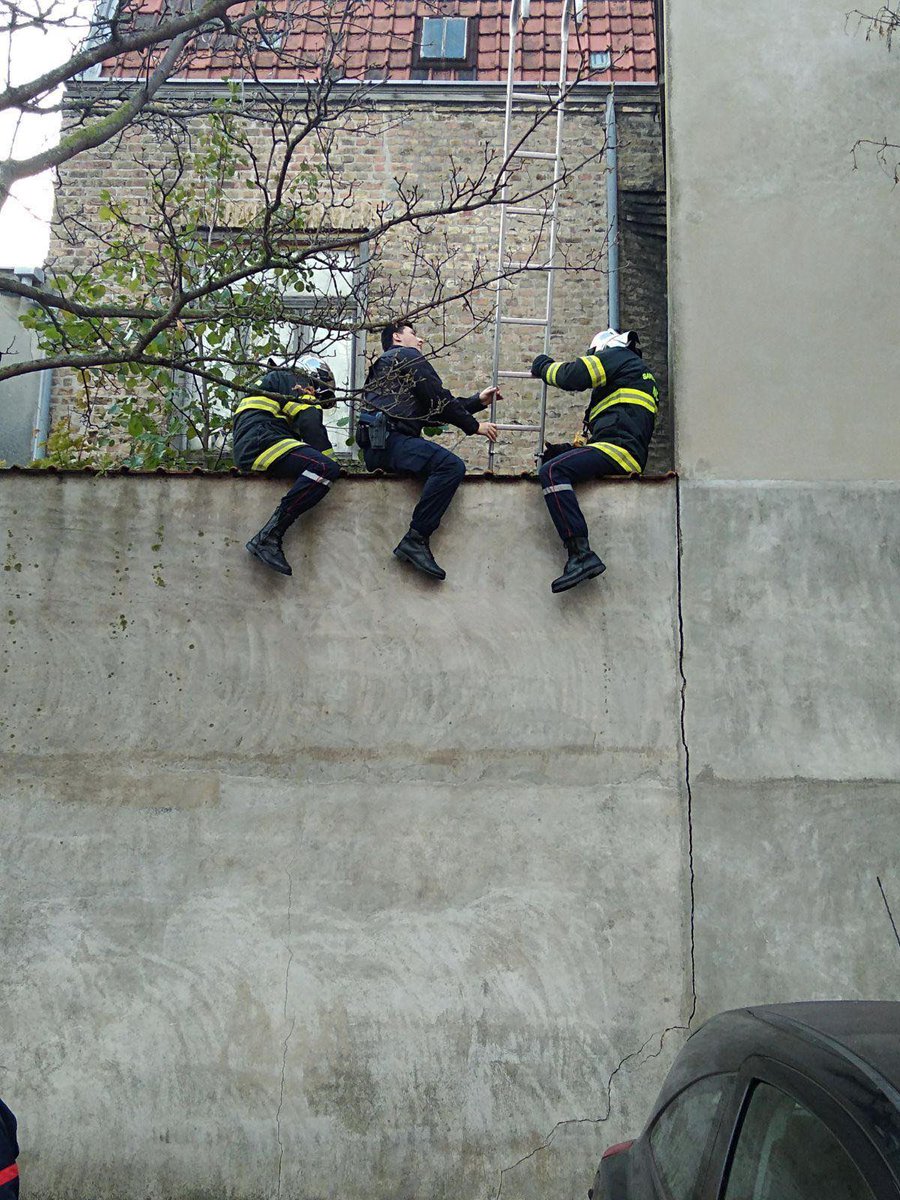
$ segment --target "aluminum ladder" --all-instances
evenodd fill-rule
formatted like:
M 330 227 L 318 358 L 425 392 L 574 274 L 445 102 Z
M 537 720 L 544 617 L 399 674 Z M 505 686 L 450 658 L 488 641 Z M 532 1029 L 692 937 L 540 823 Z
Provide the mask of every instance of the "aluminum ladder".
M 557 84 L 537 92 L 535 84 L 516 79 L 516 58 L 520 25 L 528 18 L 530 0 L 512 0 L 509 24 L 509 41 L 503 147 L 504 179 L 500 197 L 500 223 L 495 291 L 492 385 L 498 385 L 502 379 L 532 379 L 530 372 L 502 368 L 501 363 L 502 335 L 505 327 L 517 325 L 543 328 L 543 353 L 549 353 L 553 311 L 554 276 L 556 267 L 559 191 L 562 174 L 562 140 L 568 81 L 568 49 L 572 18 L 577 23 L 582 19 L 584 0 L 563 0 L 560 30 L 560 64 Z M 512 148 L 512 125 L 514 117 L 522 114 L 517 105 L 536 103 L 556 106 L 555 148 L 552 153 Z M 549 185 L 549 204 L 542 206 L 510 204 L 508 166 L 514 166 L 517 160 L 542 160 L 552 165 L 553 175 Z M 511 219 L 541 216 L 546 223 L 539 236 L 548 242 L 546 260 L 539 262 L 506 262 Z M 517 273 L 543 272 L 546 277 L 546 300 L 543 315 L 528 317 L 504 315 L 504 304 Z M 497 421 L 496 400 L 491 405 L 490 419 L 501 431 L 532 432 L 537 434 L 535 458 L 542 452 L 546 425 L 547 385 L 542 382 L 540 392 L 540 416 L 537 424 Z M 493 470 L 495 447 L 489 443 L 488 468 Z

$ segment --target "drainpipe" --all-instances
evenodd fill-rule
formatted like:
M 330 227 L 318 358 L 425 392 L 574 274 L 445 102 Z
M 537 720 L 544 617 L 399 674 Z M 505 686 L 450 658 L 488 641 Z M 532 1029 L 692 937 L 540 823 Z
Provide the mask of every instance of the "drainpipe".
M 51 394 L 53 375 L 52 370 L 40 371 L 40 381 L 31 452 L 32 461 L 46 457 L 46 442 L 49 435 Z M 43 286 L 45 278 L 43 268 L 29 269 L 16 268 L 14 273 L 18 279 L 35 286 Z M 29 301 L 22 299 L 19 306 L 23 309 L 29 306 Z
M 611 328 L 618 329 L 620 317 L 619 308 L 619 237 L 618 214 L 617 157 L 617 131 L 614 95 L 612 87 L 607 97 L 606 110 L 606 146 L 607 158 L 606 189 L 608 232 L 608 323 Z
M 40 386 L 38 406 L 32 446 L 32 461 L 46 458 L 46 445 L 49 434 L 51 393 L 52 387 L 53 373 L 50 369 L 40 372 Z

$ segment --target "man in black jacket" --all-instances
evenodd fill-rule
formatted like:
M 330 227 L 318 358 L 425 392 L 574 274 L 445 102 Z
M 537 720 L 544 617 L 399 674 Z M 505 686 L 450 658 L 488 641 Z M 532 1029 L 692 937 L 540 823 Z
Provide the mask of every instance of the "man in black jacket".
M 575 497 L 574 483 L 607 475 L 640 474 L 645 467 L 660 397 L 655 380 L 643 362 L 637 333 L 610 329 L 597 333 L 587 354 L 570 362 L 556 362 L 544 354 L 535 357 L 530 374 L 566 391 L 593 390 L 584 414 L 583 433 L 574 443 L 546 444 L 539 475 L 549 513 L 569 554 L 563 574 L 552 581 L 551 590 L 556 594 L 603 573 L 605 565 L 589 546 L 587 524 Z
M 260 389 L 275 396 L 253 395 L 242 400 L 235 411 L 233 430 L 233 452 L 235 464 L 242 470 L 263 472 L 270 477 L 288 479 L 294 482 L 269 520 L 246 545 L 246 549 L 265 565 L 285 575 L 292 575 L 292 570 L 282 551 L 282 536 L 299 516 L 322 500 L 340 473 L 323 420 L 323 411 L 336 405 L 334 376 L 329 366 L 317 355 L 307 354 L 299 359 L 294 370 L 270 370 L 261 381 Z
M 502 398 L 497 387 L 489 387 L 467 398 L 454 397 L 443 385 L 439 375 L 421 352 L 423 343 L 409 322 L 400 320 L 385 327 L 381 336 L 383 352 L 371 369 L 365 385 L 364 412 L 360 415 L 357 434 L 367 468 L 423 476 L 425 481 L 421 497 L 412 514 L 410 528 L 393 552 L 395 556 L 437 579 L 444 579 L 447 573 L 435 562 L 429 543 L 465 474 L 465 464 L 457 455 L 422 436 L 427 425 L 452 424 L 468 435 L 479 434 L 494 443 L 498 429 L 490 422 L 479 422 L 472 414 L 489 406 L 494 398 Z

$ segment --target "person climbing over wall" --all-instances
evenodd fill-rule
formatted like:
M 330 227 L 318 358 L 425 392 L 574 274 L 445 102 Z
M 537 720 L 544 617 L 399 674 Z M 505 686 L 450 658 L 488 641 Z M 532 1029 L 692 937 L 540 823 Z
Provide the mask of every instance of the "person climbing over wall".
M 292 575 L 292 569 L 283 553 L 282 540 L 286 531 L 300 515 L 321 501 L 340 473 L 323 420 L 323 411 L 336 405 L 335 380 L 330 367 L 316 354 L 304 354 L 293 369 L 270 369 L 260 382 L 260 390 L 268 395 L 251 395 L 241 400 L 235 411 L 233 427 L 233 452 L 235 464 L 242 470 L 265 473 L 268 477 L 292 480 L 292 485 L 271 517 L 246 545 L 248 552 L 271 569 L 286 575 Z
M 17 1140 L 17 1124 L 15 1116 L 2 1100 L 0 1100 L 0 1200 L 17 1200 L 19 1193 L 19 1171 L 16 1161 L 19 1151 Z
M 531 375 L 566 391 L 592 390 L 584 415 L 583 432 L 573 443 L 545 444 L 539 476 L 549 513 L 569 555 L 562 574 L 551 582 L 551 590 L 558 594 L 601 574 L 606 566 L 589 545 L 587 525 L 575 495 L 574 483 L 609 475 L 640 474 L 644 469 L 658 409 L 659 390 L 653 376 L 644 365 L 637 332 L 608 329 L 597 333 L 586 354 L 570 362 L 557 362 L 542 353 L 532 362 Z
M 423 342 L 407 319 L 400 319 L 385 326 L 381 333 L 382 353 L 371 368 L 364 389 L 363 412 L 359 415 L 356 438 L 363 450 L 366 468 L 424 477 L 423 491 L 412 515 L 409 529 L 392 554 L 432 577 L 442 580 L 447 576 L 432 555 L 429 543 L 465 474 L 465 464 L 457 455 L 422 436 L 425 425 L 450 423 L 469 435 L 479 434 L 494 443 L 498 434 L 494 423 L 478 421 L 473 414 L 491 405 L 493 398 L 502 399 L 498 387 L 489 387 L 466 398 L 455 397 L 446 389 L 433 366 L 422 353 Z

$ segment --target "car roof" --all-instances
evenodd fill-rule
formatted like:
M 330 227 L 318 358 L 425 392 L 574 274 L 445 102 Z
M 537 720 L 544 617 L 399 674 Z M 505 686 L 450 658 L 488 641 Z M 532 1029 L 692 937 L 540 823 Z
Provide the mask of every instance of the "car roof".
M 747 1058 L 758 1055 L 778 1061 L 819 1079 L 838 1095 L 845 1094 L 852 1079 L 868 1092 L 879 1092 L 900 1117 L 900 1002 L 876 1001 L 818 1001 L 750 1007 L 723 1012 L 709 1019 L 693 1033 L 677 1056 L 653 1111 L 658 1112 L 678 1091 L 702 1075 L 738 1071 Z
M 825 1046 L 862 1069 L 869 1068 L 866 1074 L 877 1076 L 893 1089 L 900 1090 L 900 1002 L 880 1001 L 818 1001 L 762 1006 L 745 1010 L 752 1016 L 775 1027 L 792 1031 L 798 1036 Z

